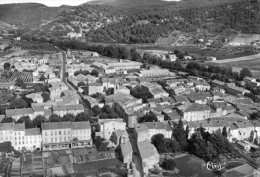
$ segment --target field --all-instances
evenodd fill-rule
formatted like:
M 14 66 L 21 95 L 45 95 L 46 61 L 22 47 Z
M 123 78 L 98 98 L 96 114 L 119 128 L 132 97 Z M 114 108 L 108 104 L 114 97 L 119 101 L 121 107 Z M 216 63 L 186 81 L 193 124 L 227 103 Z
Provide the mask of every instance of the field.
M 74 168 L 78 175 L 79 174 L 86 174 L 97 171 L 102 168 L 110 168 L 118 166 L 121 166 L 122 164 L 118 159 L 114 158 L 115 159 L 108 159 L 96 161 L 81 163 L 77 164 L 73 164 Z
M 191 155 L 185 155 L 187 156 L 178 157 L 180 158 L 175 158 L 174 160 L 176 164 L 176 168 L 181 171 L 180 172 L 179 175 L 181 176 L 185 176 L 210 177 L 217 177 L 217 175 L 210 171 L 204 166 L 205 162 L 201 159 L 195 156 Z
M 0 73 L 0 84 L 3 83 L 13 83 L 17 80 L 15 79 L 21 78 L 25 83 L 32 82 L 33 82 L 33 80 L 32 73 L 28 72 L 24 72 L 14 71 L 10 77 L 8 78 L 7 79 L 4 75 L 3 77 L 4 70 L 1 70 Z

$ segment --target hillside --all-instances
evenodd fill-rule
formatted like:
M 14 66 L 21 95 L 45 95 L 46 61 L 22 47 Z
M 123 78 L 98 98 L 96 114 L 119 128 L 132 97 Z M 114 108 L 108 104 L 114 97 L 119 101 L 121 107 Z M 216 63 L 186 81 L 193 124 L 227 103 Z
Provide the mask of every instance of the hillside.
M 90 30 L 95 30 L 102 27 L 106 26 L 111 23 L 116 23 L 125 17 L 123 10 L 118 9 L 110 6 L 102 6 L 85 4 L 80 6 L 74 7 L 62 12 L 57 16 L 48 22 L 42 25 L 36 30 L 32 33 L 39 36 L 43 35 L 47 37 L 56 36 L 66 36 L 69 32 L 72 36 L 78 33 L 82 30 L 85 34 Z
M 167 3 L 167 2 L 160 0 L 94 0 L 92 1 L 87 2 L 84 4 L 89 4 L 94 5 L 92 4 L 99 5 L 108 5 L 118 7 L 136 7 L 141 6 L 162 5 Z
M 51 19 L 56 16 L 63 10 L 70 8 L 69 6 L 51 7 L 46 6 L 42 4 L 34 3 L 20 3 L 18 4 L 6 4 L 0 5 L 0 20 L 4 21 L 12 25 L 14 25 L 18 27 L 24 27 L 29 29 L 32 28 L 39 26 L 41 24 L 45 23 Z

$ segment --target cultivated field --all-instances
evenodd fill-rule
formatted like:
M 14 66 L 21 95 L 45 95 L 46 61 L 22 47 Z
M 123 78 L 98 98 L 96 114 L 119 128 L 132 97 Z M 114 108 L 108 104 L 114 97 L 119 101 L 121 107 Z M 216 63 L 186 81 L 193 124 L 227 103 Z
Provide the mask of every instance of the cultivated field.
M 248 34 L 239 34 L 235 36 L 229 43 L 229 45 L 251 45 L 252 43 L 253 42 L 257 40 L 260 40 L 260 35 L 255 35 L 257 34 L 252 35 Z
M 13 83 L 17 80 L 16 79 L 20 78 L 26 83 L 33 82 L 33 78 L 32 73 L 28 72 L 24 72 L 14 71 L 11 76 L 11 77 L 8 78 L 2 75 L 4 71 L 5 70 L 0 70 L 0 83 Z

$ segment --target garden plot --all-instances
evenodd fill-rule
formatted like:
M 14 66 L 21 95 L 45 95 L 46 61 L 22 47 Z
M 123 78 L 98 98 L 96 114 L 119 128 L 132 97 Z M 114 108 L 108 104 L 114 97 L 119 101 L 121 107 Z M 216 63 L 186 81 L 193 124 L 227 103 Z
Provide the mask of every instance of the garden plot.
M 21 79 L 26 83 L 28 83 L 33 82 L 33 78 L 32 73 L 28 72 L 23 72 L 15 71 L 12 73 L 10 77 L 5 77 L 3 73 L 4 73 L 4 70 L 1 70 L 0 73 L 0 83 L 15 83 L 16 79 L 20 78 Z

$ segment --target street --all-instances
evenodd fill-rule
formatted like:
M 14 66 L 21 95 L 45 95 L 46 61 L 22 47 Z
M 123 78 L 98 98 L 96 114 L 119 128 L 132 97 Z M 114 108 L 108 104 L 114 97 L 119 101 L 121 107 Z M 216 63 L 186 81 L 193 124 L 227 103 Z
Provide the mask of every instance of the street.
M 137 155 L 134 154 L 134 152 L 138 152 L 137 143 L 136 142 L 134 137 L 134 133 L 132 131 L 128 131 L 130 143 L 131 143 L 133 151 L 132 158 L 132 163 L 136 165 L 132 165 L 133 167 L 133 169 L 134 177 L 143 177 L 142 164 L 141 159 L 139 155 L 139 153 L 137 153 Z M 135 166 L 135 170 L 134 168 Z

